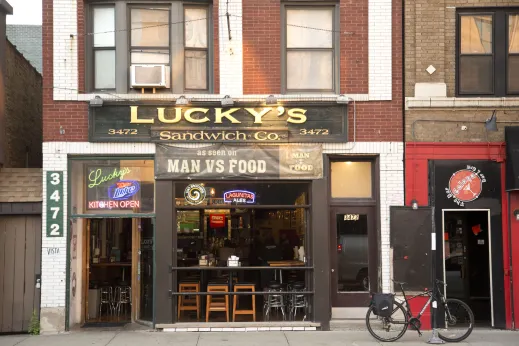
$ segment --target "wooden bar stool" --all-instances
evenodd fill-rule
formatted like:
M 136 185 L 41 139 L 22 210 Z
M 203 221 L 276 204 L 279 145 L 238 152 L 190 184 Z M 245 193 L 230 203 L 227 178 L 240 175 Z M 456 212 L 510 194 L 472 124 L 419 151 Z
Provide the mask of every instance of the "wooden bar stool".
M 214 297 L 212 295 L 208 295 L 206 305 L 206 322 L 209 322 L 209 318 L 210 312 L 225 312 L 226 316 L 226 321 L 229 322 L 229 296 L 227 295 L 223 296 L 219 295 Z M 227 284 L 219 283 L 210 283 L 207 287 L 207 292 L 223 292 L 228 293 L 229 289 Z
M 180 320 L 181 312 L 184 311 L 197 311 L 197 320 L 201 319 L 200 318 L 200 298 L 198 295 L 191 297 L 184 295 L 179 295 L 178 300 L 178 320 Z M 190 281 L 188 282 L 181 282 L 179 285 L 179 293 L 196 293 L 200 292 L 200 283 L 197 281 Z
M 253 322 L 256 322 L 256 299 L 255 301 L 256 296 L 252 294 L 252 309 L 250 310 L 241 309 L 239 310 L 237 309 L 238 297 L 237 295 L 234 295 L 233 302 L 233 323 L 235 320 L 235 315 L 252 315 L 253 319 Z M 255 292 L 255 285 L 251 283 L 237 283 L 234 287 L 234 292 L 246 291 Z

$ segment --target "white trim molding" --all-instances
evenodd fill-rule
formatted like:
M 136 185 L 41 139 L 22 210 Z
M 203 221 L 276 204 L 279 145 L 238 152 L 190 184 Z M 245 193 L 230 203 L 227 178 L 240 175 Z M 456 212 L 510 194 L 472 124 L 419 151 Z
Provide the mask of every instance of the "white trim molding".
M 488 107 L 489 108 L 502 108 L 519 107 L 519 97 L 507 97 L 497 98 L 483 97 L 479 98 L 469 97 L 465 98 L 455 97 L 432 97 L 428 98 L 406 97 L 405 106 L 406 110 L 416 108 L 476 108 Z

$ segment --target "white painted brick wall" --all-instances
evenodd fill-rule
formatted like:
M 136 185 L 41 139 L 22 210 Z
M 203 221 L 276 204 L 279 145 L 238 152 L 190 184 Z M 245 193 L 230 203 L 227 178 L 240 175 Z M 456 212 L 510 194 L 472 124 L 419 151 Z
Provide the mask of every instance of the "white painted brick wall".
M 324 153 L 346 154 L 380 154 L 380 168 L 381 236 L 381 271 L 383 291 L 389 292 L 391 271 L 389 241 L 390 232 L 389 227 L 389 205 L 403 205 L 404 201 L 403 168 L 403 143 L 379 142 L 358 142 L 356 143 L 328 143 L 323 145 Z M 67 217 L 67 159 L 68 155 L 112 155 L 155 154 L 155 145 L 151 143 L 128 143 L 44 142 L 43 147 L 43 183 L 44 189 L 42 194 L 46 197 L 46 172 L 55 170 L 64 171 L 65 182 L 64 187 L 64 210 L 65 226 L 64 232 L 66 236 L 68 227 Z M 65 307 L 66 271 L 66 246 L 67 242 L 66 238 L 46 238 L 46 203 L 45 198 L 43 202 L 42 225 L 42 274 L 41 307 Z M 46 254 L 48 248 L 59 248 L 59 254 L 51 255 Z
M 392 94 L 392 0 L 369 0 L 368 11 L 368 20 L 369 24 L 368 37 L 369 75 L 369 96 L 370 100 L 391 100 Z
M 54 96 L 54 100 L 73 100 L 77 99 L 78 78 L 78 56 L 77 51 L 78 47 L 77 40 L 77 0 L 53 0 L 53 21 L 54 57 L 53 64 L 54 74 L 53 78 Z
M 78 86 L 77 35 L 77 0 L 54 0 L 54 64 L 54 100 L 87 101 L 100 94 L 78 94 L 76 90 Z M 368 10 L 369 26 L 368 32 L 369 86 L 369 94 L 348 95 L 358 101 L 375 100 L 392 100 L 392 0 L 369 0 Z M 227 10 L 226 2 L 222 0 L 219 7 L 219 36 L 220 80 L 220 90 L 222 95 L 228 94 L 235 98 L 239 98 L 243 96 L 243 49 L 242 26 L 242 0 L 233 0 L 229 2 L 230 23 L 232 40 L 229 40 L 226 14 Z M 149 94 L 145 95 L 127 94 L 108 95 L 101 95 L 106 99 L 135 99 L 174 100 L 180 96 L 172 94 Z M 294 95 L 302 99 L 317 97 L 323 98 L 323 95 Z M 189 95 L 196 98 L 207 98 L 209 95 Z
M 235 96 L 243 94 L 243 50 L 242 27 L 242 0 L 233 0 L 228 2 L 224 1 L 219 2 L 219 56 L 220 84 L 220 93 L 226 95 L 226 94 Z M 227 21 L 227 12 L 231 15 L 229 18 L 229 26 Z M 231 37 L 229 37 L 229 28 L 230 27 Z

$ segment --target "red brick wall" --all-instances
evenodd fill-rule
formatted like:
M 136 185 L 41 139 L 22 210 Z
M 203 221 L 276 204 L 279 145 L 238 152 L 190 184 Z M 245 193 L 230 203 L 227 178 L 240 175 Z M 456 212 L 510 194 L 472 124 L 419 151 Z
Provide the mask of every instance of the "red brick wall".
M 219 11 L 219 0 L 215 0 L 213 3 L 213 51 L 214 61 L 213 65 L 214 73 L 214 93 L 217 94 L 220 92 L 219 83 L 220 85 L 219 64 Z
M 78 88 L 79 92 L 84 92 L 86 87 L 85 82 L 85 41 L 86 43 L 85 36 L 86 32 L 85 27 L 85 11 L 84 0 L 78 0 L 77 5 L 77 31 L 78 53 Z
M 244 94 L 279 94 L 281 91 L 281 67 L 280 4 L 279 0 L 245 1 L 242 6 L 243 34 L 243 90 Z
M 274 94 L 281 92 L 281 58 L 280 23 L 281 9 L 279 0 L 265 0 L 263 1 L 244 1 L 243 6 L 243 78 L 244 94 Z M 402 105 L 402 14 L 401 1 L 393 0 L 393 23 L 393 64 L 392 101 L 370 102 L 357 102 L 356 140 L 361 141 L 402 141 L 403 112 Z M 340 77 L 340 93 L 368 93 L 369 84 L 368 75 L 368 0 L 341 0 L 340 5 Z M 349 126 L 350 140 L 353 140 L 353 104 L 350 108 Z
M 342 0 L 340 3 L 340 64 L 341 68 L 340 79 L 340 87 L 341 93 L 356 94 L 364 94 L 368 93 L 368 62 L 368 0 Z
M 43 8 L 42 26 L 43 60 L 43 141 L 88 141 L 88 105 L 84 102 L 53 102 L 53 0 L 43 0 L 42 4 Z M 65 131 L 65 135 L 60 135 L 60 125 Z M 81 72 L 80 74 L 80 80 L 84 80 Z
M 32 167 L 37 168 L 41 167 L 42 161 L 42 80 L 41 76 L 25 57 L 7 39 L 6 52 L 6 59 L 5 92 L 6 96 L 5 111 L 5 156 L 4 167 L 15 168 Z

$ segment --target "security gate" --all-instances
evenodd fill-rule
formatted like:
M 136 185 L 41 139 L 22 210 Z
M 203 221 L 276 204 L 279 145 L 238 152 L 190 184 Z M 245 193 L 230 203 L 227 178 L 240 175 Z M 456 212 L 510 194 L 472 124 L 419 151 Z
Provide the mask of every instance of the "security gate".
M 36 286 L 36 280 L 41 274 L 41 216 L 0 216 L 0 333 L 28 332 L 31 319 L 34 311 L 39 317 L 40 299 L 40 291 Z

